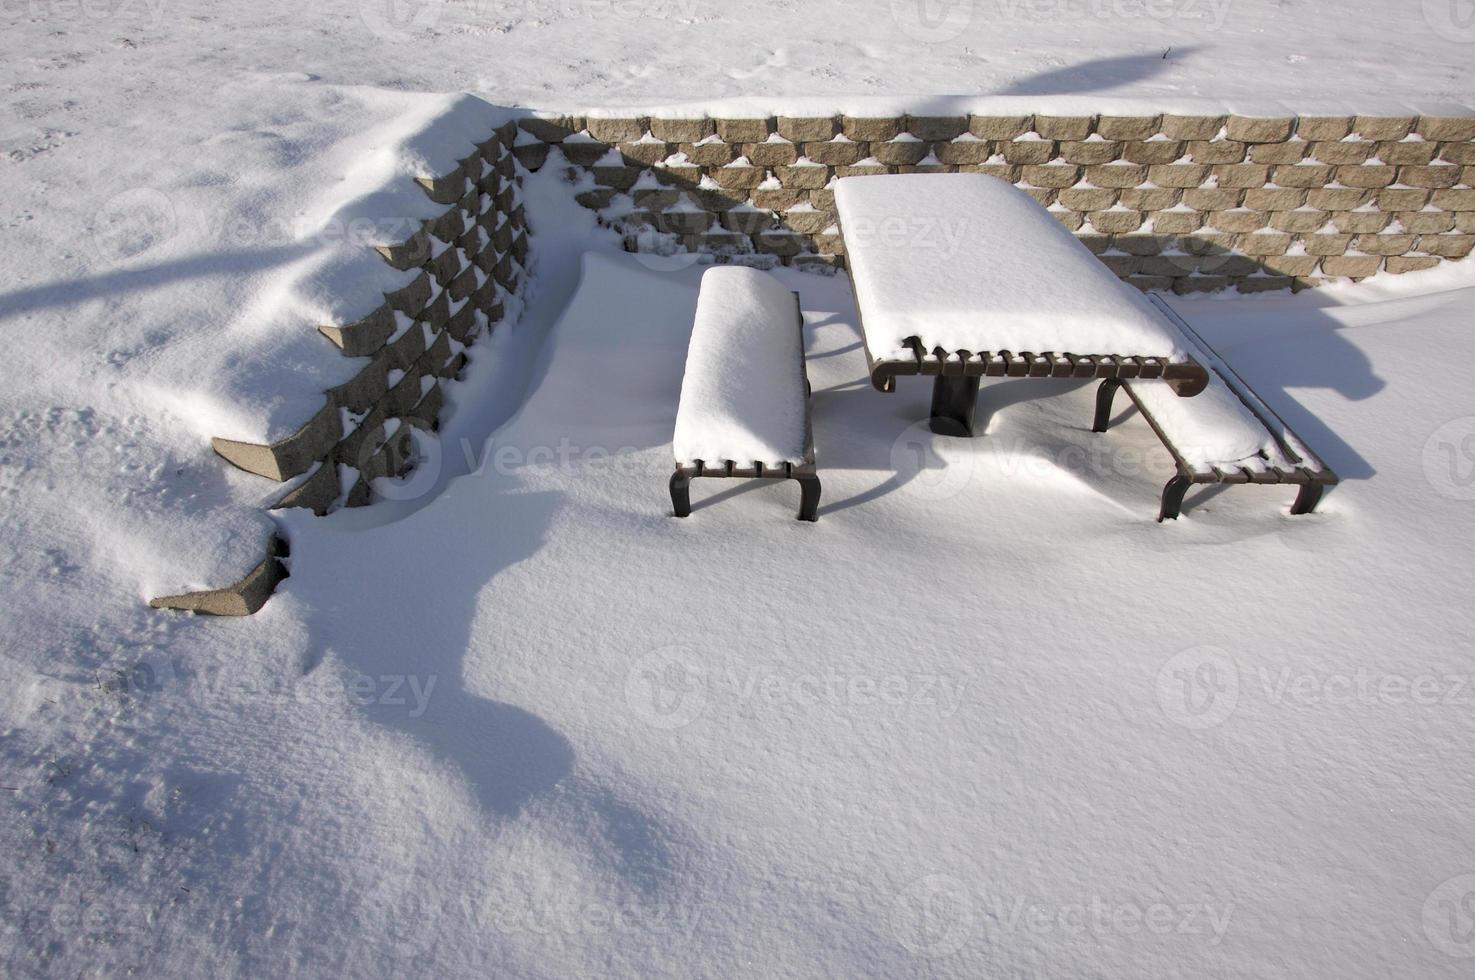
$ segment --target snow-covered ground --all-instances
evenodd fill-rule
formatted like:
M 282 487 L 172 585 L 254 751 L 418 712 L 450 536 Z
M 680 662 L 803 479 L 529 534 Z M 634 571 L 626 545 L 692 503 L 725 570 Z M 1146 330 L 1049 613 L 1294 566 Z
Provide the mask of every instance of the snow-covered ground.
M 620 253 L 550 172 L 531 181 L 536 297 L 521 324 L 478 345 L 441 439 L 389 501 L 321 520 L 289 513 L 293 577 L 255 618 L 211 621 L 148 611 L 142 600 L 172 588 L 221 584 L 256 559 L 274 486 L 222 465 L 207 438 L 288 426 L 347 365 L 312 329 L 316 319 L 352 316 L 398 279 L 368 250 L 434 211 L 408 177 L 442 169 L 513 107 L 854 106 L 924 110 L 999 104 L 1108 111 L 1201 106 L 1385 112 L 1469 100 L 1475 29 L 1459 3 L 1178 0 L 1171 2 L 539 0 L 442 4 L 17 0 L 0 8 L 0 739 L 0 974 L 29 975 L 574 975 L 1467 976 L 1475 946 L 1470 612 L 1475 522 L 1475 398 L 1462 367 L 1475 361 L 1475 266 L 1289 297 L 1174 302 L 1344 479 L 1313 517 L 1287 517 L 1287 490 L 1196 490 L 1176 525 L 1151 522 L 1169 461 L 1139 418 L 1089 434 L 1090 387 L 1030 381 L 985 385 L 986 434 L 964 444 L 925 432 L 926 382 L 872 392 L 845 279 L 782 274 L 803 295 L 824 503 L 817 526 L 793 521 L 797 488 L 697 482 L 689 521 L 667 517 L 672 425 L 700 266 Z
M 883 396 L 870 388 L 845 279 L 782 273 L 803 296 L 824 502 L 818 525 L 795 522 L 796 487 L 696 482 L 691 519 L 668 517 L 671 432 L 700 266 L 618 253 L 550 173 L 529 186 L 541 288 L 524 325 L 547 341 L 525 347 L 527 391 L 507 392 L 473 372 L 439 446 L 393 501 L 320 519 L 292 516 L 292 577 L 258 616 L 236 622 L 160 615 L 107 596 L 108 577 L 79 553 L 46 584 L 12 584 L 12 597 L 48 604 L 31 620 L 10 611 L 3 697 L 5 966 L 9 973 L 586 975 L 1467 976 L 1475 851 L 1467 832 L 1475 785 L 1464 752 L 1474 732 L 1469 641 L 1475 396 L 1455 365 L 1475 357 L 1474 286 L 1455 272 L 1288 298 L 1180 302 L 1180 308 L 1345 479 L 1315 516 L 1289 518 L 1286 490 L 1197 490 L 1179 523 L 1150 520 L 1170 463 L 1139 418 L 1091 435 L 1089 385 L 1022 381 L 986 385 L 987 434 L 964 444 L 925 432 L 926 382 Z

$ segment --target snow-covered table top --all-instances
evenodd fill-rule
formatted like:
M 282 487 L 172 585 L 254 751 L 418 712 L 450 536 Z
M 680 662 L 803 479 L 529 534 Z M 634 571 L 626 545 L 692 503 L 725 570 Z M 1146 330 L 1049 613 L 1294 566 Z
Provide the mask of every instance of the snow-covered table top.
M 965 373 L 991 373 L 979 355 L 1001 352 L 1064 355 L 1076 358 L 1156 359 L 1168 379 L 1202 375 L 1177 331 L 1133 288 L 1123 283 L 1028 194 L 1002 180 L 982 174 L 910 174 L 843 178 L 836 184 L 836 204 L 874 380 L 901 373 L 952 373 L 943 366 L 948 359 L 977 361 Z M 1142 376 L 1156 374 L 1158 365 L 1149 363 Z

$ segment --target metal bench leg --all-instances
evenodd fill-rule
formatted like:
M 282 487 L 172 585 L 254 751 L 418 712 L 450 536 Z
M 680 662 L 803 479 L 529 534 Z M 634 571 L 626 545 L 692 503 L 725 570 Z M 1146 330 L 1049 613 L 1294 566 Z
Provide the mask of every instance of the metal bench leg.
M 1096 398 L 1096 405 L 1092 431 L 1099 433 L 1107 431 L 1110 422 L 1111 412 L 1115 394 L 1123 383 L 1117 379 L 1105 379 L 1099 387 Z
M 1168 519 L 1176 519 L 1180 516 L 1183 498 L 1191 482 L 1189 477 L 1180 473 L 1168 481 L 1163 491 L 1158 522 Z
M 674 514 L 677 518 L 684 518 L 689 516 L 691 512 L 690 497 L 689 491 L 691 478 L 678 472 L 673 474 L 670 480 L 670 492 Z
M 813 475 L 797 476 L 793 478 L 799 483 L 801 490 L 801 504 L 798 519 L 802 521 L 816 522 L 818 509 L 821 493 L 821 485 L 817 476 Z
M 1308 482 L 1301 485 L 1291 510 L 1292 515 L 1311 514 L 1322 497 L 1324 489 L 1323 483 Z
M 934 433 L 942 435 L 971 437 L 980 380 L 979 376 L 940 375 L 935 377 L 929 424 Z

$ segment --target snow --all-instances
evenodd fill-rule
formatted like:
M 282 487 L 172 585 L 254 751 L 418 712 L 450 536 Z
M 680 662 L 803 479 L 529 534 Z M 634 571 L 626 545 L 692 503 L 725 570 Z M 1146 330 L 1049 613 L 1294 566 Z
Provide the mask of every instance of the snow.
M 924 349 L 1137 356 L 1184 360 L 1183 341 L 1139 293 L 1116 278 L 1088 249 L 1025 192 L 1004 181 L 984 174 L 908 174 L 845 178 L 836 183 L 836 205 L 872 359 L 910 358 L 906 340 L 920 337 Z
M 363 361 L 339 357 L 315 327 L 355 319 L 407 279 L 373 254 L 437 211 L 410 178 L 443 172 L 512 111 L 785 114 L 1441 112 L 1470 96 L 1470 33 L 1453 5 L 1330 0 L 1080 4 L 750 0 L 740 10 L 671 3 L 58 3 L 0 4 L 0 321 L 6 353 L 0 412 L 0 972 L 7 976 L 586 975 L 1466 976 L 1474 788 L 1468 769 L 1471 499 L 1470 264 L 1297 296 L 1173 301 L 1344 479 L 1313 516 L 1288 518 L 1286 489 L 1195 490 L 1174 527 L 1150 520 L 1171 463 L 1139 418 L 1090 435 L 1090 388 L 1071 381 L 986 384 L 981 437 L 962 444 L 925 432 L 926 383 L 872 392 L 846 278 L 775 273 L 802 296 L 825 505 L 817 526 L 793 521 L 793 486 L 697 484 L 694 520 L 667 517 L 673 425 L 703 263 L 690 255 L 627 255 L 551 170 L 529 183 L 535 293 L 474 346 L 437 440 L 411 430 L 419 465 L 406 479 L 373 481 L 382 503 L 321 518 L 261 510 L 288 488 L 230 469 L 208 450 L 210 436 L 270 440 L 301 424 Z M 255 618 L 227 622 L 147 610 L 147 597 L 237 580 L 278 530 L 292 541 L 291 578 Z
M 1253 468 L 1294 469 L 1298 463 L 1283 454 L 1272 435 L 1216 373 L 1211 372 L 1209 385 L 1203 392 L 1190 398 L 1179 397 L 1165 381 L 1131 381 L 1131 390 L 1144 405 L 1189 466 L 1197 473 L 1211 472 L 1214 468 L 1233 470 L 1246 465 Z
M 747 468 L 755 462 L 774 467 L 806 462 L 807 398 L 805 390 L 803 345 L 794 294 L 772 275 L 758 269 L 732 266 L 711 268 L 703 276 L 685 368 L 673 439 L 673 453 L 678 464 L 693 465 L 699 460 L 713 466 L 728 461 Z M 608 261 L 593 254 L 588 261 Z

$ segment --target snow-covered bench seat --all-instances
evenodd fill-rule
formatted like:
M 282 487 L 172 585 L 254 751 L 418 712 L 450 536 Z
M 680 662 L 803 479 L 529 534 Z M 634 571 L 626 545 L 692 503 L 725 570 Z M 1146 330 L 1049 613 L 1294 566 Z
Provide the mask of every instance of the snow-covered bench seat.
M 1209 379 L 1179 336 L 1133 287 L 1126 285 L 1027 193 L 1000 179 L 981 174 L 908 174 L 846 177 L 836 182 L 836 208 L 874 387 L 892 392 L 898 375 L 934 375 L 933 429 L 969 433 L 980 377 L 1163 378 L 1180 395 L 1197 395 Z
M 676 470 L 669 483 L 675 516 L 690 516 L 690 482 L 697 477 L 796 480 L 801 488 L 800 520 L 816 521 L 820 493 L 813 448 L 799 298 L 768 273 L 747 267 L 721 266 L 708 269 L 702 278 L 673 437 Z
M 1292 484 L 1300 487 L 1290 513 L 1311 513 L 1327 487 L 1338 483 L 1338 477 L 1296 435 L 1250 387 L 1160 298 L 1150 298 L 1187 338 L 1211 372 L 1207 389 L 1192 399 L 1180 399 L 1160 380 L 1104 380 L 1098 391 L 1093 431 L 1105 432 L 1109 424 L 1115 391 L 1123 387 L 1158 437 L 1173 456 L 1178 472 L 1164 487 L 1158 520 L 1178 518 L 1187 488 L 1195 484 Z

